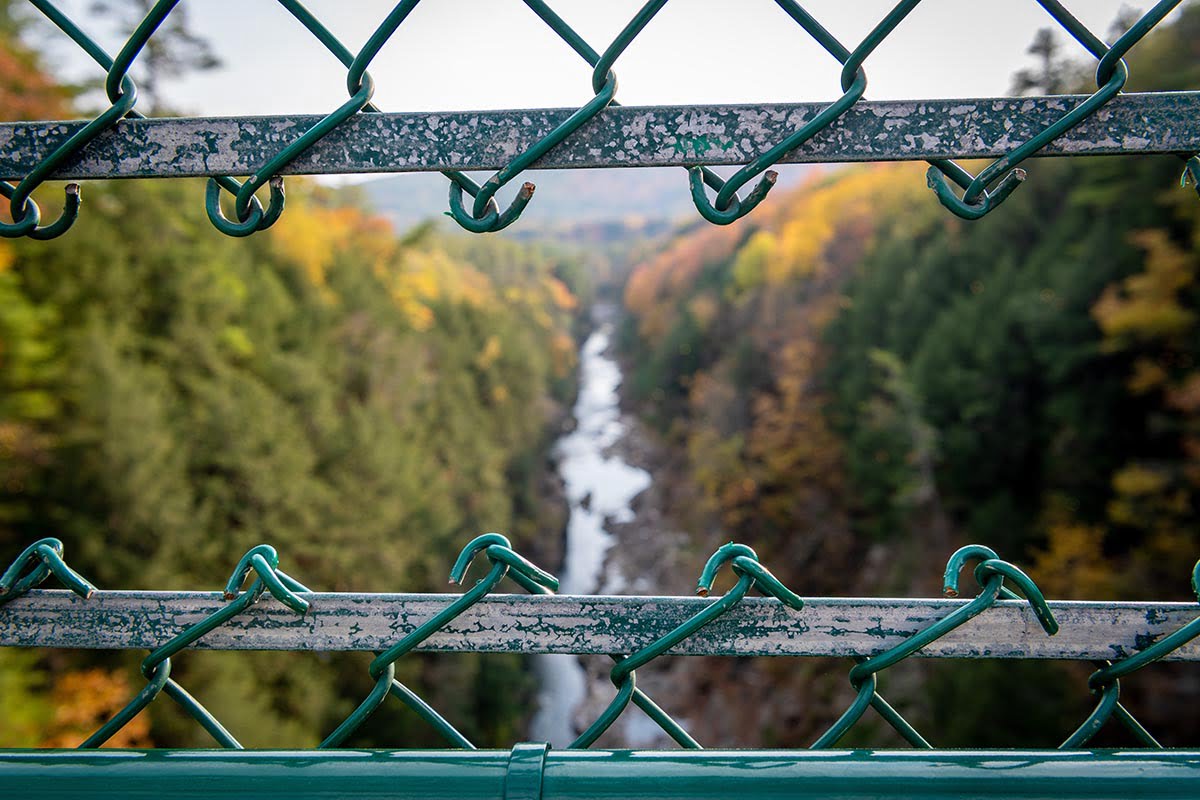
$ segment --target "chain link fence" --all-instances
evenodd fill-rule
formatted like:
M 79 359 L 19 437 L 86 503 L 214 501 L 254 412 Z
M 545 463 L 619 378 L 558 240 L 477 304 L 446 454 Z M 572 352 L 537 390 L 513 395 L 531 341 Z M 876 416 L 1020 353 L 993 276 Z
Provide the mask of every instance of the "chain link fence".
M 395 662 L 419 647 L 453 651 L 599 653 L 613 656 L 611 702 L 567 749 L 587 749 L 634 704 L 683 749 L 702 749 L 701 742 L 637 686 L 637 670 L 664 654 L 847 656 L 857 661 L 847 678 L 857 694 L 851 706 L 810 746 L 815 750 L 833 748 L 872 708 L 914 748 L 932 750 L 935 740 L 918 731 L 882 696 L 879 681 L 887 669 L 910 657 L 1088 659 L 1096 663 L 1087 685 L 1096 706 L 1073 732 L 1064 732 L 1060 750 L 1083 748 L 1106 723 L 1125 726 L 1146 749 L 1162 747 L 1120 700 L 1120 679 L 1159 660 L 1200 660 L 1200 609 L 1188 603 L 1050 603 L 1024 571 L 980 544 L 960 548 L 947 562 L 943 589 L 948 598 L 957 598 L 962 570 L 973 562 L 978 594 L 971 600 L 914 601 L 819 598 L 804 600 L 781 583 L 746 545 L 729 543 L 712 554 L 697 582 L 698 598 L 556 597 L 557 579 L 514 551 L 506 537 L 490 532 L 466 545 L 450 572 L 451 583 L 462 584 L 474 559 L 484 556 L 489 571 L 461 596 L 316 594 L 281 569 L 275 548 L 263 544 L 248 551 L 234 568 L 219 602 L 206 593 L 100 592 L 64 561 L 61 541 L 43 538 L 26 549 L 0 578 L 0 645 L 99 648 L 152 648 L 140 667 L 146 684 L 127 705 L 83 742 L 81 749 L 99 748 L 161 694 L 171 698 L 223 748 L 242 749 L 235 735 L 171 678 L 172 659 L 188 648 L 303 650 L 368 650 L 376 652 L 363 685 L 371 686 L 362 702 L 318 746 L 323 749 L 349 746 L 358 727 L 390 698 L 405 705 L 433 727 L 452 748 L 475 749 L 475 745 L 449 721 L 396 678 Z M 703 600 L 724 567 L 736 576 L 736 584 L 717 600 Z M 494 593 L 506 577 L 530 594 L 528 598 Z M 70 591 L 33 591 L 52 576 Z M 1200 602 L 1200 566 L 1198 562 L 1190 579 Z
M 368 68 L 420 1 L 399 1 L 356 53 L 346 46 L 298 0 L 277 1 L 345 67 L 348 100 L 324 117 L 146 119 L 137 109 L 138 91 L 129 71 L 180 1 L 156 1 L 114 58 L 50 0 L 29 1 L 104 70 L 108 107 L 89 122 L 0 125 L 0 179 L 12 222 L 0 223 L 0 236 L 50 239 L 67 232 L 81 210 L 79 184 L 68 184 L 61 216 L 47 223 L 31 194 L 47 180 L 92 177 L 209 176 L 205 206 L 214 227 L 231 236 L 246 236 L 270 227 L 284 212 L 284 173 L 440 171 L 449 179 L 449 214 L 464 230 L 493 233 L 514 224 L 533 197 L 534 184 L 523 183 L 502 211 L 497 195 L 528 169 L 676 165 L 687 168 L 691 196 L 700 215 L 721 226 L 741 219 L 765 199 L 776 181 L 776 163 L 863 160 L 928 160 L 927 182 L 943 206 L 959 218 L 978 219 L 996 209 L 1026 178 L 1021 165 L 1035 155 L 1173 153 L 1186 160 L 1182 182 L 1200 183 L 1200 93 L 1121 94 L 1130 74 L 1123 58 L 1183 0 L 1158 0 L 1110 45 L 1087 28 L 1057 0 L 1037 0 L 1053 21 L 1096 59 L 1095 91 L 1088 96 L 886 103 L 866 102 L 866 61 L 905 21 L 922 0 L 899 1 L 858 44 L 842 43 L 796 0 L 775 0 L 802 38 L 811 39 L 841 66 L 839 96 L 833 103 L 759 106 L 621 108 L 618 103 L 615 67 L 621 56 L 668 2 L 649 0 L 603 50 L 587 42 L 546 1 L 523 2 L 591 68 L 591 99 L 578 109 L 429 114 L 385 114 L 371 101 L 376 87 Z M 954 159 L 994 159 L 974 175 Z M 741 164 L 730 178 L 721 178 L 710 166 Z M 480 184 L 465 174 L 469 168 L 495 172 Z M 223 205 L 223 193 L 233 196 L 232 208 Z
M 917 750 L 934 750 L 938 737 L 919 730 L 886 700 L 880 688 L 887 670 L 912 657 L 1087 660 L 1096 663 L 1087 684 L 1095 708 L 1074 730 L 1062 731 L 1061 750 L 1084 749 L 1103 726 L 1120 724 L 1144 747 L 1142 753 L 934 757 L 926 761 L 820 761 L 797 754 L 723 754 L 708 760 L 614 762 L 562 757 L 562 774 L 592 786 L 579 796 L 613 796 L 646 771 L 642 790 L 660 798 L 780 780 L 826 797 L 838 775 L 863 774 L 862 792 L 903 789 L 982 796 L 1130 796 L 1141 776 L 1154 774 L 1157 797 L 1196 797 L 1200 759 L 1193 753 L 1157 753 L 1162 746 L 1120 700 L 1121 679 L 1159 660 L 1200 661 L 1200 607 L 1179 603 L 1072 603 L 1048 601 L 1027 574 L 986 547 L 973 545 L 953 553 L 946 567 L 943 600 L 801 598 L 772 575 L 749 546 L 730 543 L 713 553 L 698 580 L 699 598 L 557 597 L 558 580 L 519 554 L 500 534 L 486 534 L 467 544 L 449 574 L 460 585 L 475 559 L 487 560 L 487 574 L 459 596 L 316 593 L 280 569 L 276 549 L 262 544 L 242 556 L 218 600 L 212 593 L 99 591 L 64 560 L 62 542 L 47 538 L 30 545 L 0 577 L 0 646 L 149 649 L 140 669 L 145 686 L 80 745 L 98 749 L 165 694 L 224 750 L 243 750 L 237 736 L 172 678 L 172 662 L 191 648 L 375 652 L 363 681 L 363 700 L 318 745 L 340 757 L 304 761 L 326 772 L 304 790 L 373 791 L 384 785 L 365 755 L 348 752 L 362 724 L 386 702 L 400 702 L 431 726 L 452 749 L 476 749 L 461 729 L 396 678 L 396 662 L 415 650 L 611 655 L 612 700 L 566 750 L 586 751 L 634 705 L 685 751 L 702 751 L 701 739 L 637 685 L 637 670 L 665 655 L 841 656 L 851 659 L 852 704 L 810 745 L 815 752 L 836 747 L 871 710 Z M 80 188 L 69 184 L 60 216 L 47 222 L 32 194 L 49 180 L 207 176 L 206 209 L 215 228 L 233 237 L 268 229 L 284 212 L 286 174 L 441 170 L 448 179 L 449 216 L 469 232 L 497 232 L 514 223 L 533 198 L 534 186 L 525 182 L 502 210 L 497 194 L 530 168 L 681 166 L 698 213 L 713 224 L 731 224 L 753 210 L 772 190 L 776 163 L 927 159 L 929 185 L 942 205 L 959 218 L 977 219 L 994 211 L 1026 178 L 1021 165 L 1035 155 L 1172 154 L 1184 158 L 1183 182 L 1200 180 L 1200 93 L 1121 95 L 1130 73 L 1122 58 L 1182 1 L 1158 1 L 1110 45 L 1053 0 L 1037 0 L 1055 22 L 1096 59 L 1096 91 L 1087 96 L 877 103 L 865 100 L 868 57 L 905 21 L 921 0 L 899 1 L 862 41 L 848 47 L 794 0 L 775 0 L 784 14 L 841 65 L 839 98 L 830 104 L 630 108 L 618 106 L 615 65 L 667 1 L 650 0 L 602 51 L 587 42 L 544 1 L 523 0 L 592 69 L 591 100 L 578 109 L 389 115 L 374 105 L 370 64 L 419 2 L 399 1 L 357 53 L 347 47 L 298 1 L 277 1 L 345 66 L 348 101 L 324 117 L 149 119 L 140 114 L 132 67 L 179 0 L 158 0 L 114 57 L 48 0 L 29 1 L 104 70 L 108 107 L 90 121 L 11 123 L 0 126 L 0 191 L 9 201 L 10 222 L 0 222 L 0 236 L 50 239 L 66 233 L 81 212 Z M 429 774 L 387 772 L 388 781 L 409 776 L 427 797 L 571 796 L 566 779 L 550 792 L 553 758 L 544 745 L 518 745 L 509 753 L 460 759 L 423 754 Z M 120 791 L 122 796 L 162 796 L 158 786 L 132 791 L 127 784 L 95 785 L 100 776 L 149 769 L 164 786 L 194 774 L 152 755 L 140 760 L 74 761 L 60 754 L 44 759 L 0 753 L 0 784 L 19 796 L 51 774 L 58 795 Z M 302 765 L 278 754 L 273 761 L 224 762 L 226 781 L 275 776 L 294 794 L 283 773 Z M 725 568 L 737 579 L 732 589 L 713 601 L 704 597 Z M 976 597 L 957 601 L 961 571 L 972 563 Z M 976 175 L 955 162 L 967 158 L 993 159 Z M 497 594 L 506 578 L 529 596 Z M 1024 790 L 1018 766 L 1042 776 Z M 477 168 L 495 172 L 480 184 L 464 173 Z M 914 765 L 937 768 L 929 778 L 905 772 Z M 1007 777 L 980 785 L 981 769 Z M 472 770 L 479 770 L 489 789 L 476 791 Z M 1200 562 L 1190 576 L 1200 602 Z M 740 165 L 724 179 L 711 166 Z M 52 576 L 67 590 L 39 589 Z

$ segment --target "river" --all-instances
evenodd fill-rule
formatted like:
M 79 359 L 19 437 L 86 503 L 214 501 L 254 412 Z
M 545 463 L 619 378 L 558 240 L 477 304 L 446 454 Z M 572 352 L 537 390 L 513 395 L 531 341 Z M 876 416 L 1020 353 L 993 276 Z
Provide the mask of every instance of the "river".
M 593 314 L 597 325 L 580 350 L 580 390 L 573 411 L 576 428 L 558 441 L 554 449 L 569 505 L 563 568 L 560 573 L 560 594 L 619 593 L 626 581 L 613 564 L 606 570 L 606 555 L 615 541 L 607 526 L 633 520 L 632 500 L 652 483 L 650 473 L 629 464 L 613 448 L 629 431 L 620 414 L 618 390 L 622 380 L 620 366 L 610 353 L 614 311 L 610 306 L 598 306 Z M 531 740 L 549 742 L 556 747 L 566 747 L 578 735 L 575 714 L 587 695 L 587 675 L 577 656 L 568 655 L 543 655 L 534 657 L 535 673 L 539 681 L 538 709 L 530 725 Z

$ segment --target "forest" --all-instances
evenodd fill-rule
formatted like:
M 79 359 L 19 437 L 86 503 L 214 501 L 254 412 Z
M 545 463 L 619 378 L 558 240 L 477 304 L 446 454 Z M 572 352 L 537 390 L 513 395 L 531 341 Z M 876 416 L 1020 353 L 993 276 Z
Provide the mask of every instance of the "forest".
M 80 222 L 60 241 L 0 240 L 0 564 L 43 535 L 63 539 L 69 563 L 102 588 L 219 590 L 242 552 L 265 541 L 279 548 L 282 568 L 317 591 L 441 592 L 454 554 L 474 534 L 500 530 L 543 567 L 558 568 L 566 510 L 550 454 L 576 392 L 576 356 L 596 294 L 613 291 L 624 300 L 617 345 L 627 375 L 622 399 L 656 445 L 654 476 L 673 528 L 687 531 L 696 569 L 717 543 L 741 540 L 801 596 L 937 596 L 946 556 L 963 543 L 983 542 L 1028 571 L 1050 599 L 1194 599 L 1187 581 L 1200 548 L 1200 205 L 1177 157 L 1032 160 L 1026 183 L 988 218 L 968 223 L 948 215 L 925 186 L 922 164 L 857 165 L 821 172 L 793 190 L 780 189 L 742 222 L 722 229 L 691 220 L 646 240 L 569 245 L 500 237 L 465 237 L 428 224 L 399 233 L 363 199 L 307 179 L 287 178 L 287 212 L 270 231 L 235 241 L 216 232 L 205 217 L 201 181 L 88 182 Z M 1055 746 L 1088 712 L 1087 664 L 909 662 L 890 671 L 888 699 L 943 746 Z M 174 675 L 250 747 L 312 747 L 369 692 L 368 654 L 196 653 L 181 656 Z M 676 658 L 658 700 L 705 722 L 710 741 L 737 746 L 808 746 L 851 701 L 847 661 Z M 32 651 L 0 648 L 0 747 L 65 747 L 77 744 L 139 689 L 138 653 Z M 510 745 L 524 736 L 536 688 L 528 661 L 511 655 L 405 657 L 397 675 L 481 745 Z M 69 118 L 86 109 L 86 87 L 56 85 L 44 59 L 0 1 L 0 120 Z M 1200 8 L 1192 3 L 1132 52 L 1130 91 L 1200 89 Z M 1200 720 L 1177 712 L 1200 693 L 1200 677 L 1185 664 L 1130 678 L 1125 697 L 1168 746 L 1196 743 Z M 166 702 L 157 702 L 111 743 L 116 746 L 209 747 L 208 735 Z M 440 739 L 413 715 L 386 703 L 354 740 L 354 746 L 440 746 Z M 1061 61 L 1042 39 L 1043 70 L 1021 73 L 1019 91 L 1083 90 L 1091 76 Z M 868 723 L 846 745 L 899 743 Z M 53 214 L 54 185 L 39 194 Z M 1128 743 L 1110 730 L 1097 744 Z M 1049 84 L 1067 74 L 1080 86 Z
M 51 534 L 63 540 L 69 562 L 101 588 L 218 590 L 244 551 L 263 542 L 277 546 L 284 569 L 318 591 L 441 591 L 458 549 L 481 531 L 504 531 L 530 555 L 553 558 L 556 544 L 534 534 L 561 526 L 563 509 L 547 488 L 545 448 L 561 425 L 573 383 L 577 319 L 590 291 L 577 258 L 495 238 L 447 238 L 425 226 L 398 237 L 382 219 L 312 181 L 288 179 L 287 212 L 273 229 L 247 240 L 229 239 L 212 228 L 203 211 L 204 182 L 88 182 L 84 213 L 70 234 L 55 242 L 0 241 L 0 551 L 8 561 L 30 542 Z M 175 674 L 249 745 L 311 746 L 329 731 L 370 691 L 366 655 L 194 654 L 179 660 Z M 77 743 L 140 688 L 136 654 L 36 652 L 0 649 L 0 746 L 69 746 Z M 428 676 L 432 661 L 406 660 L 401 675 L 478 739 L 514 739 L 530 686 L 519 659 L 466 656 L 441 664 L 438 684 Z M 36 52 L 23 44 L 10 23 L 0 37 L 0 112 L 6 119 L 71 117 L 71 87 L 55 89 Z M 208 746 L 207 734 L 164 702 L 112 743 Z M 373 718 L 359 744 L 439 741 L 411 715 L 385 709 Z
M 760 208 L 744 225 L 729 228 L 689 227 L 634 269 L 626 285 L 623 348 L 632 367 L 628 388 L 633 404 L 670 444 L 671 464 L 655 479 L 675 481 L 680 527 L 751 543 L 788 585 L 813 594 L 935 596 L 946 557 L 959 545 L 979 541 L 1026 568 L 1048 597 L 1059 599 L 1191 599 L 1190 568 L 1200 554 L 1200 275 L 1200 206 L 1193 188 L 1180 189 L 1181 159 L 1046 159 L 1029 163 L 1030 178 L 1001 208 L 978 222 L 958 221 L 930 199 L 921 164 L 844 167 Z M 1087 666 L 984 663 L 927 668 L 923 686 L 903 704 L 913 716 L 940 726 L 939 741 L 951 746 L 1029 742 L 1053 746 L 1086 711 L 1086 696 L 1044 688 L 1082 686 Z M 806 703 L 784 713 L 772 708 L 768 696 L 742 699 L 763 710 L 756 726 L 779 744 L 801 746 L 812 740 L 850 698 L 840 669 L 792 671 L 762 664 L 772 694 L 785 685 Z M 1180 90 L 1200 87 L 1200 8 L 1189 6 L 1175 23 L 1158 31 L 1130 56 L 1130 90 Z M 1200 691 L 1198 676 L 1169 672 L 1156 683 L 1132 683 L 1138 698 L 1167 695 L 1149 704 L 1167 721 L 1173 706 Z M 1046 62 L 1024 76 L 1026 89 L 1046 92 L 1045 78 L 1071 71 Z M 1196 740 L 1197 722 L 1173 717 L 1179 743 Z

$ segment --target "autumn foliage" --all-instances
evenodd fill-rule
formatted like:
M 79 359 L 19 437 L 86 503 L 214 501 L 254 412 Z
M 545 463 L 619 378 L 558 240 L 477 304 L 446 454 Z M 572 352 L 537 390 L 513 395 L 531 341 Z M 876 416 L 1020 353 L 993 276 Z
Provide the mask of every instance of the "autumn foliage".
M 1028 569 L 1051 598 L 1195 600 L 1188 582 L 1200 548 L 1200 211 L 1194 191 L 1177 189 L 1182 160 L 1168 158 L 1043 160 L 1030 164 L 1030 178 L 997 212 L 971 224 L 947 215 L 927 191 L 917 165 L 847 167 L 817 178 L 730 228 L 687 229 L 637 266 L 625 289 L 630 315 L 622 340 L 634 368 L 629 385 L 640 409 L 656 423 L 675 456 L 666 480 L 693 487 L 663 494 L 700 499 L 675 506 L 679 524 L 714 541 L 750 540 L 790 584 L 815 594 L 936 594 L 945 557 L 958 545 L 982 541 Z M 930 671 L 925 691 L 972 699 L 955 707 L 944 744 L 977 744 L 1003 729 L 1012 741 L 1055 743 L 1052 731 L 1076 722 L 1078 713 L 1061 694 L 1028 698 L 1045 717 L 1035 725 L 979 670 L 956 668 L 953 676 Z M 1191 6 L 1130 56 L 1141 89 L 1196 89 L 1200 79 L 1193 56 L 1200 37 L 1200 9 Z M 828 691 L 817 670 L 787 672 L 765 665 L 758 725 L 790 744 L 803 745 L 819 732 L 822 716 L 802 711 L 785 718 L 769 707 L 781 690 L 806 698 Z M 1194 722 L 1165 714 L 1157 722 L 1185 743 L 1200 733 Z M 1180 702 L 1197 683 L 1177 676 L 1154 685 Z M 912 714 L 933 714 L 926 696 L 912 696 Z M 1059 670 L 1057 677 L 1078 683 L 1080 676 Z

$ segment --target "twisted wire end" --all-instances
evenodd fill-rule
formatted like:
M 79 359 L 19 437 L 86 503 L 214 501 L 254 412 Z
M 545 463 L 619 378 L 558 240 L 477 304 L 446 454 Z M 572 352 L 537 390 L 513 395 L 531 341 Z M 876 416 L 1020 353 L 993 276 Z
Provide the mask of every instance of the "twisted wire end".
M 1187 160 L 1185 168 L 1181 176 L 1180 183 L 1180 187 L 1186 187 L 1190 181 L 1200 197 L 1200 155 L 1194 156 Z

